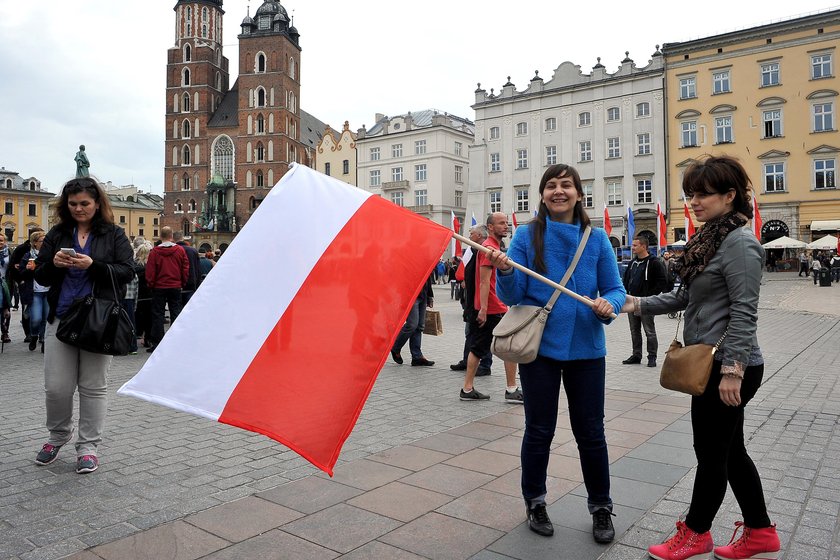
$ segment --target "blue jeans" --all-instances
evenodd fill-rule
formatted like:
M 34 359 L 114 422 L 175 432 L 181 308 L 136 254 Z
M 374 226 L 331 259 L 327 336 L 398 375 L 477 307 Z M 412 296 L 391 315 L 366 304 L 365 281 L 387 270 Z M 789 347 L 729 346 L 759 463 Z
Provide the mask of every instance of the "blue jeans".
M 39 341 L 44 341 L 46 322 L 49 311 L 49 304 L 47 300 L 48 292 L 34 292 L 32 302 L 29 307 L 29 314 L 30 324 L 29 326 L 30 336 L 37 336 Z
M 534 362 L 520 365 L 521 388 L 524 396 L 525 430 L 521 448 L 522 486 L 523 496 L 528 504 L 543 501 L 546 494 L 546 478 L 551 446 L 556 426 L 561 379 L 565 384 L 565 390 L 569 404 L 570 423 L 578 447 L 582 472 L 588 495 L 588 507 L 591 514 L 600 508 L 613 509 L 610 494 L 609 461 L 604 429 L 605 358 L 568 361 L 559 361 L 539 356 Z
M 409 347 L 412 359 L 420 359 L 424 357 L 421 348 L 422 334 L 424 329 L 427 304 L 427 297 L 424 290 L 416 299 L 408 316 L 394 343 L 392 350 L 399 353 L 407 340 L 409 343 Z

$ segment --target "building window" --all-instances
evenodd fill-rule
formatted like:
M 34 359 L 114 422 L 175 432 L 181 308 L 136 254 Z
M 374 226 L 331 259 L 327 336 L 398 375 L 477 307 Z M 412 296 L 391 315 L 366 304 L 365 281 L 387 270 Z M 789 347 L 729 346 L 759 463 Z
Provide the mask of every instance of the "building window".
M 607 183 L 607 204 L 611 206 L 619 206 L 623 205 L 622 192 L 622 186 L 620 182 L 612 181 Z
M 233 176 L 233 171 L 234 149 L 232 141 L 227 135 L 218 137 L 213 150 L 213 170 L 227 180 L 232 180 Z
M 190 165 L 191 159 L 191 153 L 190 149 L 188 145 L 183 146 L 182 155 L 182 165 Z
M 607 138 L 607 158 L 617 158 L 621 157 L 620 146 L 620 138 L 618 137 Z
M 732 143 L 733 139 L 732 116 L 715 117 L 715 140 L 716 144 Z
M 419 141 L 415 141 L 415 155 L 421 155 L 426 153 L 426 140 L 417 140 Z
M 492 191 L 488 193 L 489 197 L 489 208 L 491 213 L 497 212 L 501 212 L 501 191 Z
M 325 175 L 330 176 L 331 176 L 331 163 L 326 161 L 324 171 Z
M 637 202 L 641 204 L 649 203 L 653 203 L 652 183 L 651 179 L 647 178 L 637 180 Z
M 257 116 L 256 121 L 256 133 L 261 134 L 265 132 L 265 122 L 264 118 L 262 114 L 261 114 Z
M 5 182 L 5 187 L 8 189 L 12 189 L 13 184 L 11 179 L 7 178 Z
M 191 180 L 190 176 L 186 173 L 184 173 L 182 179 L 182 190 L 187 191 L 189 191 L 191 186 Z
M 546 154 L 546 166 L 555 165 L 557 162 L 557 151 L 556 146 L 548 146 L 545 148 Z
M 191 125 L 189 120 L 187 119 L 186 118 L 183 122 L 182 127 L 182 138 L 186 139 L 191 137 Z
M 782 137 L 782 116 L 781 109 L 776 109 L 763 112 L 764 138 Z
M 637 135 L 637 149 L 638 147 L 637 155 L 647 155 L 651 154 L 651 144 L 650 133 L 642 133 Z
M 578 126 L 587 126 L 591 125 L 591 112 L 581 112 L 578 116 Z
M 415 191 L 415 206 L 424 206 L 428 204 L 427 191 L 426 189 L 420 189 Z
M 394 144 L 391 146 L 392 152 L 392 158 L 402 157 L 402 144 Z
M 636 105 L 636 117 L 639 118 L 646 117 L 650 116 L 650 102 L 641 102 Z
M 527 122 L 520 122 L 516 124 L 516 135 L 519 136 L 527 135 L 528 131 L 528 126 Z
M 713 72 L 713 94 L 727 93 L 731 91 L 730 82 L 730 74 L 729 70 Z
M 256 173 L 256 187 L 264 187 L 264 176 L 262 171 L 258 170 Z
M 381 174 L 380 170 L 370 170 L 369 175 L 369 182 L 371 187 L 376 187 L 381 185 Z
M 831 66 L 832 62 L 832 54 L 820 54 L 818 55 L 812 55 L 811 60 L 811 75 L 812 79 L 818 79 L 832 76 L 832 70 Z
M 258 88 L 256 95 L 256 107 L 266 107 L 266 91 L 262 88 Z
M 546 119 L 545 120 L 545 129 L 547 132 L 554 131 L 557 129 L 557 122 L 555 117 L 550 117 Z
M 188 203 L 188 212 L 193 213 L 197 212 L 197 205 L 195 199 L 191 199 Z
M 184 93 L 182 99 L 182 111 L 185 112 L 190 112 L 191 99 L 189 94 L 188 93 Z
M 591 141 L 580 141 L 579 144 L 579 160 L 583 162 L 590 161 L 592 160 Z
M 184 57 L 184 62 L 190 62 L 191 60 L 191 48 L 190 44 L 185 44 L 184 48 L 184 52 L 183 59 Z
M 139 228 L 138 233 L 139 236 L 144 236 L 144 230 L 143 228 Z
M 14 207 L 13 202 L 6 201 L 5 204 L 4 214 L 8 216 L 10 216 L 14 214 Z
M 256 72 L 260 73 L 264 73 L 266 70 L 266 58 L 263 53 L 259 53 L 257 56 Z
M 614 122 L 620 120 L 620 109 L 617 107 L 611 107 L 607 109 L 607 122 Z
M 427 181 L 427 168 L 426 164 L 419 164 L 415 166 L 415 181 Z
M 462 148 L 463 146 L 461 142 L 455 142 L 454 145 L 454 152 L 456 156 L 462 156 Z
M 784 163 L 766 163 L 764 166 L 765 192 L 782 192 L 785 190 L 784 167 Z
M 457 165 L 454 168 L 454 170 L 455 182 L 459 184 L 463 183 L 463 166 Z
M 458 207 L 462 207 L 463 205 L 463 191 L 457 190 L 454 191 L 455 206 Z
M 182 86 L 190 86 L 190 72 L 189 68 L 185 68 L 183 69 L 182 78 Z
M 29 186 L 29 190 L 32 191 L 36 191 L 36 185 L 35 181 L 30 181 Z
M 490 172 L 497 172 L 501 171 L 500 153 L 490 153 Z
M 345 159 L 342 163 L 342 173 L 346 175 L 350 173 L 350 169 L 349 160 Z
M 376 161 L 380 160 L 380 148 L 378 147 L 372 147 L 369 152 L 370 156 L 370 161 Z
M 144 225 L 145 223 L 145 221 L 144 216 L 139 216 L 138 219 L 138 224 L 140 225 Z
M 395 205 L 400 206 L 404 206 L 404 192 L 399 191 L 391 193 L 391 200 Z
M 780 81 L 780 64 L 776 61 L 771 63 L 766 63 L 761 65 L 761 87 L 765 87 L 779 85 Z
M 690 99 L 696 97 L 696 76 L 691 76 L 689 77 L 682 78 L 679 80 L 680 88 L 680 99 Z
M 393 182 L 402 181 L 403 179 L 403 168 L 401 167 L 396 167 L 391 169 L 392 173 L 392 180 Z
M 29 203 L 28 206 L 28 216 L 33 217 L 37 216 L 37 205 L 34 203 Z
M 516 189 L 516 212 L 529 212 L 529 190 L 526 186 L 526 188 L 520 188 Z
M 490 138 L 491 140 L 495 140 L 500 138 L 500 127 L 496 126 L 490 128 Z
M 524 169 L 528 168 L 528 149 L 517 149 L 517 169 Z
M 817 189 L 831 189 L 836 188 L 835 175 L 836 163 L 834 159 L 823 159 L 814 161 L 815 187 Z
M 695 147 L 698 145 L 697 140 L 697 125 L 696 121 L 689 121 L 681 123 L 681 147 Z
M 262 143 L 263 142 L 258 142 L 256 148 L 255 154 L 256 160 L 257 162 L 261 162 L 264 161 L 265 151 L 264 147 Z
M 594 206 L 593 186 L 590 182 L 582 185 L 583 194 L 583 198 L 582 203 L 584 208 L 593 208 Z
M 175 203 L 174 204 L 174 212 L 177 213 L 183 213 L 183 208 L 180 199 L 176 199 Z
M 813 105 L 814 123 L 814 132 L 821 132 L 833 130 L 833 103 L 821 103 Z

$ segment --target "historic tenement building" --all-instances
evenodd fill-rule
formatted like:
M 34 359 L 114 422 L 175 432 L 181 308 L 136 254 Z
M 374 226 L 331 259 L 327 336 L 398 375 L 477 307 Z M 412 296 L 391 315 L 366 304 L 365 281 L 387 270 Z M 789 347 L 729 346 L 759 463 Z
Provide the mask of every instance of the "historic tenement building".
M 1 167 L 0 172 L 0 216 L 0 232 L 4 233 L 8 243 L 13 247 L 26 241 L 34 228 L 48 229 L 50 217 L 50 201 L 56 194 L 42 190 L 41 181 L 34 177 L 23 178 L 17 172 Z

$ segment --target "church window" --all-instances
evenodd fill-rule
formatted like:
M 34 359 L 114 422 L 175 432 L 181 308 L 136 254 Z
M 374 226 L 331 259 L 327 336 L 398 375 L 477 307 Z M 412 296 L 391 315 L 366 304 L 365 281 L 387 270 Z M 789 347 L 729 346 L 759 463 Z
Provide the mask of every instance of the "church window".
M 233 174 L 234 147 L 231 139 L 227 136 L 219 136 L 216 141 L 213 150 L 213 166 L 214 172 L 219 174 L 227 180 L 233 180 Z
M 202 21 L 206 23 L 207 21 L 208 23 L 208 10 L 205 6 L 203 9 L 202 7 Z
M 190 62 L 191 60 L 191 48 L 190 44 L 186 44 L 184 47 L 184 62 Z
M 266 70 L 266 56 L 262 53 L 257 54 L 256 67 L 256 71 L 259 73 L 264 73 Z
M 270 15 L 263 15 L 259 17 L 258 26 L 259 30 L 266 30 L 270 29 L 271 17 Z
M 190 72 L 189 68 L 185 68 L 183 69 L 182 80 L 182 86 L 189 86 L 190 84 Z
M 295 62 L 294 58 L 290 58 L 289 65 L 289 74 L 292 79 L 295 79 Z
M 190 176 L 186 173 L 184 173 L 183 176 L 182 186 L 183 190 L 190 190 L 191 186 Z
M 216 88 L 217 90 L 221 90 L 221 76 L 220 72 L 217 71 L 216 74 L 216 80 L 215 78 Z
M 256 107 L 266 107 L 266 93 L 264 89 L 260 87 L 256 93 L 257 100 L 256 98 Z
M 256 161 L 260 162 L 264 161 L 265 151 L 262 142 L 258 142 L 256 149 Z
M 188 145 L 183 146 L 182 155 L 182 165 L 190 165 L 191 159 L 191 154 L 190 149 Z
M 256 133 L 259 134 L 263 134 L 265 131 L 265 123 L 264 118 L 262 114 L 261 114 L 257 116 L 256 123 Z
M 194 199 L 190 199 L 190 200 L 188 204 L 188 212 L 196 212 L 196 202 Z
M 184 93 L 183 95 L 182 110 L 184 112 L 189 112 L 191 103 L 190 100 L 190 96 L 188 93 Z
M 256 187 L 263 187 L 264 185 L 264 178 L 263 173 L 260 169 L 256 173 Z
M 208 26 L 205 24 L 203 24 L 202 27 L 202 36 L 203 38 L 207 38 L 208 34 Z
M 184 120 L 183 123 L 182 137 L 185 138 L 190 138 L 191 127 L 190 122 L 189 120 Z

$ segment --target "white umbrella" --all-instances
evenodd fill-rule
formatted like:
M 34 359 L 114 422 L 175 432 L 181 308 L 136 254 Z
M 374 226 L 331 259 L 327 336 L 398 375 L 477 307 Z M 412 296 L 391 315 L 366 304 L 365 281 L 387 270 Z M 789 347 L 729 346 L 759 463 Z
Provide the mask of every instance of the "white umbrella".
M 672 243 L 669 245 L 672 247 L 682 247 L 686 245 L 686 241 L 684 240 L 679 240 Z
M 804 242 L 790 238 L 786 236 L 783 236 L 761 245 L 766 249 L 793 249 L 806 248 L 807 244 Z
M 809 249 L 822 250 L 829 250 L 836 249 L 838 245 L 838 238 L 831 235 L 825 235 L 825 236 L 806 245 Z

